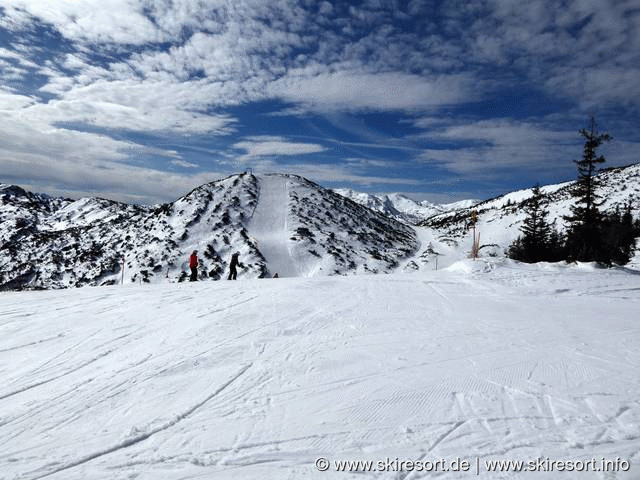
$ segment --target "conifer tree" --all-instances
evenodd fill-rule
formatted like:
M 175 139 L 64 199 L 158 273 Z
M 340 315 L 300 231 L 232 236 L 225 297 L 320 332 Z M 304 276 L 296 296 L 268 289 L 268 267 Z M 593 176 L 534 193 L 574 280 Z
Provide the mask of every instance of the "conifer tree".
M 621 215 L 618 208 L 615 213 L 605 216 L 601 226 L 602 232 L 602 254 L 599 260 L 605 263 L 612 263 L 622 265 L 628 263 L 633 255 L 635 248 L 635 239 L 640 233 L 634 224 L 633 218 L 631 212 L 631 203 L 629 203 L 625 209 L 625 213 Z
M 546 207 L 546 202 L 539 185 L 535 185 L 532 190 L 532 195 L 526 202 L 523 208 L 527 215 L 520 229 L 522 234 L 510 247 L 508 251 L 509 257 L 521 261 L 529 263 L 533 263 L 541 261 L 558 261 L 559 243 L 559 235 L 553 226 L 548 222 L 547 217 L 549 212 Z
M 604 156 L 597 154 L 597 149 L 605 142 L 610 140 L 611 136 L 606 133 L 598 134 L 595 119 L 591 117 L 589 129 L 581 129 L 580 133 L 585 139 L 582 159 L 574 161 L 578 167 L 578 178 L 572 193 L 577 202 L 572 208 L 572 215 L 564 218 L 570 222 L 566 246 L 570 260 L 589 261 L 600 260 L 600 248 L 602 243 L 601 232 L 602 217 L 598 208 L 600 204 L 596 189 L 598 185 L 596 174 L 599 165 L 605 162 Z

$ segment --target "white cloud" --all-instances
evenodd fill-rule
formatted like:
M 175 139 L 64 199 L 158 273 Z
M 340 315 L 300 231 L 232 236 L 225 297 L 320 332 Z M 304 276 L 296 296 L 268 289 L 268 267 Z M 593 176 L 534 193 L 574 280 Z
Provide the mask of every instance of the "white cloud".
M 465 75 L 445 75 L 428 77 L 398 72 L 368 73 L 361 71 L 340 70 L 333 72 L 314 73 L 309 68 L 292 72 L 269 85 L 268 90 L 270 94 L 288 101 L 299 102 L 321 110 L 345 109 L 350 110 L 407 110 L 412 111 L 459 103 L 468 99 L 474 91 L 478 91 L 471 78 Z
M 462 123 L 448 126 L 432 134 L 434 138 L 439 139 L 465 141 L 477 141 L 505 145 L 550 144 L 575 144 L 576 132 L 569 132 L 549 130 L 537 124 L 531 122 L 502 119 L 480 120 L 473 123 Z
M 565 169 L 580 151 L 580 140 L 576 132 L 552 130 L 532 122 L 499 119 L 434 127 L 424 134 L 425 139 L 449 143 L 451 148 L 425 148 L 419 156 L 420 161 L 441 165 L 453 172 L 466 175 L 468 179 L 479 178 L 488 173 L 493 176 L 498 172 L 523 169 L 543 171 L 552 171 L 556 169 Z
M 168 200 L 176 191 L 181 192 L 206 180 L 204 175 L 189 177 L 127 164 L 131 154 L 175 156 L 175 152 L 158 150 L 141 146 L 134 143 L 117 141 L 105 136 L 50 127 L 46 129 L 35 128 L 27 122 L 6 121 L 6 115 L 0 113 L 0 120 L 3 126 L 3 134 L 0 140 L 0 176 L 3 182 L 33 185 L 37 190 L 69 195 L 73 192 L 83 192 L 87 194 L 105 196 L 116 199 L 143 202 L 152 202 L 162 199 Z
M 186 0 L 114 0 L 107 2 L 99 0 L 0 0 L 6 11 L 4 23 L 28 24 L 34 16 L 55 27 L 65 38 L 92 49 L 104 42 L 144 46 L 136 55 L 112 63 L 109 74 L 135 71 L 147 79 L 189 81 L 193 72 L 202 72 L 223 94 L 212 97 L 211 104 L 222 105 L 275 97 L 317 108 L 413 110 L 477 100 L 480 79 L 499 81 L 490 71 L 482 72 L 482 68 L 494 69 L 512 64 L 534 81 L 571 98 L 591 98 L 600 103 L 637 101 L 633 91 L 640 51 L 640 16 L 633 0 L 614 2 L 587 2 L 575 0 L 556 5 L 540 0 L 524 3 L 511 0 L 493 0 L 486 2 L 451 2 L 435 10 L 429 2 L 410 2 L 405 12 L 392 3 L 370 2 L 348 8 L 324 1 L 306 8 L 294 1 L 268 2 L 261 0 L 212 1 Z M 426 28 L 422 34 L 404 32 L 396 22 L 411 18 Z M 601 88 L 609 80 L 621 80 L 623 84 L 608 96 Z M 434 17 L 445 23 L 450 34 L 444 37 L 429 18 Z M 164 41 L 174 46 L 163 52 L 146 45 Z
M 321 152 L 326 149 L 322 145 L 309 143 L 296 142 L 292 142 L 282 137 L 260 136 L 255 137 L 251 137 L 243 141 L 234 144 L 233 148 L 239 150 L 243 150 L 247 152 L 238 159 L 243 161 L 252 160 L 268 157 L 289 156 L 303 155 Z
M 148 42 L 156 42 L 164 39 L 161 31 L 146 17 L 141 13 L 141 3 L 133 0 L 111 0 L 107 2 L 100 0 L 3 0 L 0 5 L 5 7 L 5 15 L 9 21 L 19 24 L 28 24 L 32 17 L 36 17 L 49 24 L 55 26 L 58 31 L 67 38 L 95 42 L 111 42 L 133 44 L 142 44 Z
M 6 115 L 7 113 L 25 108 L 35 104 L 37 99 L 23 95 L 16 94 L 12 92 L 0 88 L 0 112 Z
M 52 122 L 82 122 L 101 127 L 137 131 L 170 131 L 189 134 L 200 133 L 209 133 L 224 134 L 228 133 L 234 121 L 230 116 L 206 112 L 211 96 L 219 94 L 220 85 L 197 82 L 182 83 L 155 81 L 141 82 L 130 79 L 123 81 L 96 81 L 86 86 L 75 86 L 60 94 L 58 99 L 34 106 L 22 115 L 31 115 Z
M 640 104 L 640 68 L 629 66 L 624 67 L 616 66 L 605 66 L 588 69 L 564 68 L 555 70 L 553 77 L 548 80 L 547 85 L 551 90 L 564 92 L 568 96 L 574 97 L 584 110 L 587 110 L 613 104 L 636 107 Z
M 196 168 L 200 165 L 180 159 L 175 159 L 170 162 L 171 164 L 179 167 L 188 168 Z
M 638 105 L 640 86 L 637 67 L 640 62 L 640 11 L 637 0 L 624 0 L 613 2 L 573 0 L 555 3 L 542 0 L 532 0 L 525 3 L 512 0 L 492 0 L 488 14 L 477 18 L 467 38 L 476 60 L 486 62 L 489 67 L 512 63 L 527 76 L 529 82 L 542 86 L 552 95 L 564 97 L 576 101 L 585 108 L 619 105 Z
M 321 15 L 328 15 L 332 13 L 333 9 L 333 8 L 332 4 L 327 1 L 322 1 L 319 6 L 318 9 L 318 13 Z
M 414 185 L 423 185 L 422 181 L 415 178 L 403 176 L 396 177 L 369 175 L 365 173 L 357 166 L 350 164 L 336 164 L 330 163 L 320 164 L 299 163 L 295 164 L 288 164 L 285 173 L 292 173 L 306 178 L 321 184 L 325 186 L 329 183 L 353 183 L 361 186 L 384 185 L 401 185 L 405 186 Z M 254 171 L 267 173 L 280 172 L 278 165 L 271 161 L 267 160 L 255 165 Z
M 5 112 L 0 112 L 0 121 L 2 125 L 2 136 L 0 140 L 0 148 L 5 161 L 11 161 L 14 155 L 17 161 L 21 158 L 46 159 L 47 162 L 95 160 L 109 158 L 117 160 L 125 160 L 127 156 L 124 150 L 130 150 L 137 146 L 139 151 L 142 147 L 128 142 L 121 142 L 105 136 L 54 127 L 46 122 L 38 122 L 37 117 L 15 115 L 12 110 L 9 114 Z

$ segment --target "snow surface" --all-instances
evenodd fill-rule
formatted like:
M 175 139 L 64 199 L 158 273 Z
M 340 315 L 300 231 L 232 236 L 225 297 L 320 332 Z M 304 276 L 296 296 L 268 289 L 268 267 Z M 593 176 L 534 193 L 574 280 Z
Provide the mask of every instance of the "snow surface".
M 249 235 L 257 240 L 257 247 L 266 260 L 268 273 L 272 276 L 277 273 L 279 277 L 293 277 L 298 276 L 299 272 L 291 256 L 289 244 L 290 242 L 287 224 L 287 218 L 289 211 L 288 177 L 281 175 L 258 175 L 259 191 L 258 202 L 248 227 Z
M 241 280 L 234 282 L 167 283 L 42 291 L 0 293 L 0 477 L 8 479 L 151 479 L 458 478 L 640 478 L 640 275 L 624 269 L 598 269 L 592 265 L 520 264 L 506 260 L 463 261 L 442 270 L 401 274 Z M 586 461 L 619 458 L 631 463 L 631 470 L 613 475 L 601 472 L 489 473 L 481 468 L 476 476 L 476 459 Z M 357 473 L 319 472 L 314 465 L 318 457 L 335 460 L 470 460 L 471 472 L 377 472 Z

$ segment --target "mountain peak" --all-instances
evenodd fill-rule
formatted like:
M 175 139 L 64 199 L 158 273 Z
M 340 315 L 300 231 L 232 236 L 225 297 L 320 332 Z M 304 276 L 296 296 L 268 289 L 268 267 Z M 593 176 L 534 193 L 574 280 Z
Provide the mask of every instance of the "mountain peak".
M 143 207 L 93 198 L 68 201 L 55 210 L 30 216 L 28 231 L 14 222 L 3 222 L 0 240 L 0 263 L 12 266 L 10 270 L 0 272 L 0 288 L 53 288 L 120 283 L 182 281 L 187 277 L 187 259 L 192 250 L 200 251 L 200 279 L 218 280 L 225 277 L 231 254 L 239 250 L 244 269 L 239 273 L 239 278 L 262 278 L 277 273 L 281 276 L 306 276 L 393 271 L 399 264 L 399 260 L 411 254 L 418 246 L 415 232 L 407 226 L 345 199 L 302 177 L 286 174 L 254 174 L 246 172 L 204 184 L 192 190 L 175 201 L 153 207 Z M 9 212 L 5 204 L 0 214 Z

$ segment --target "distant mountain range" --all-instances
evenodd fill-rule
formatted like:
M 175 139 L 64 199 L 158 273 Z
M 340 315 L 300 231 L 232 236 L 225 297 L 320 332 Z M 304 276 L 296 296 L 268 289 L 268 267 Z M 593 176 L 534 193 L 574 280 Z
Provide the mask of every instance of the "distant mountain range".
M 309 276 L 407 271 L 444 266 L 468 255 L 472 240 L 468 227 L 472 210 L 478 213 L 477 229 L 481 237 L 481 255 L 500 256 L 517 236 L 524 216 L 522 205 L 532 194 L 529 188 L 481 202 L 471 200 L 444 205 L 418 202 L 399 194 L 378 196 L 346 190 L 331 191 L 296 175 L 257 175 L 242 173 L 198 187 L 174 202 L 149 207 L 127 204 L 99 198 L 67 199 L 32 193 L 13 185 L 0 184 L 0 290 L 58 288 L 138 282 L 176 282 L 186 280 L 188 255 L 195 249 L 200 253 L 200 280 L 217 280 L 225 278 L 231 254 L 238 251 L 243 265 L 238 278 L 262 278 L 274 276 Z M 636 219 L 640 202 L 640 164 L 608 170 L 600 172 L 602 209 L 611 211 L 631 203 Z M 569 191 L 572 182 L 542 187 L 552 219 L 561 231 L 573 201 Z
M 438 214 L 442 213 L 470 207 L 476 204 L 478 200 L 465 200 L 453 203 L 445 204 L 436 204 L 426 201 L 416 201 L 404 195 L 396 193 L 385 195 L 375 195 L 363 193 L 348 189 L 334 189 L 333 191 L 373 210 L 407 223 L 416 224 Z

